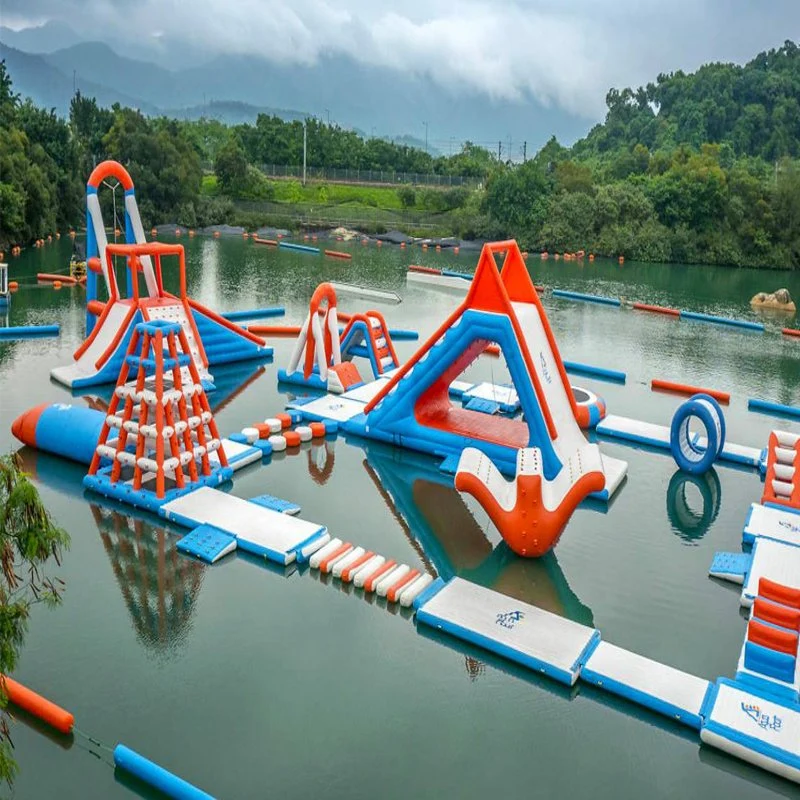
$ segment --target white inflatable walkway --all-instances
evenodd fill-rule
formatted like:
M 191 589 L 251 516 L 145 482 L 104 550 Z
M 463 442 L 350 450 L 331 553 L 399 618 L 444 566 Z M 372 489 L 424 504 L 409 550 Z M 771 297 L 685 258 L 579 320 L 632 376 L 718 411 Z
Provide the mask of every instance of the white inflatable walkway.
M 782 703 L 773 696 L 760 693 L 724 678 L 713 687 L 703 727 L 700 732 L 701 740 L 748 762 L 796 782 L 800 782 L 800 707 Z
M 670 450 L 670 427 L 616 415 L 610 415 L 596 425 L 596 433 L 609 437 L 661 449 Z M 726 442 L 720 457 L 722 461 L 747 465 L 758 469 L 762 460 L 763 451 L 757 448 L 739 445 Z M 704 449 L 707 445 L 706 437 L 696 434 L 692 444 L 699 449 Z
M 742 540 L 746 543 L 751 543 L 758 537 L 769 539 L 791 545 L 800 546 L 800 514 L 754 503 L 751 507 L 745 523 Z
M 238 548 L 284 565 L 289 564 L 296 560 L 307 560 L 310 555 L 328 542 L 329 538 L 326 527 L 269 509 L 257 504 L 212 488 L 203 487 L 193 492 L 161 506 L 160 513 L 168 519 L 189 528 L 208 525 L 235 537 Z
M 601 641 L 587 659 L 580 673 L 581 678 L 606 690 L 652 709 L 696 729 L 700 730 L 702 706 L 711 686 L 709 681 L 628 651 L 609 643 Z
M 417 610 L 418 621 L 499 654 L 568 685 L 574 684 L 578 678 L 581 662 L 599 642 L 600 635 L 598 631 L 462 579 L 454 578 L 423 603 Z

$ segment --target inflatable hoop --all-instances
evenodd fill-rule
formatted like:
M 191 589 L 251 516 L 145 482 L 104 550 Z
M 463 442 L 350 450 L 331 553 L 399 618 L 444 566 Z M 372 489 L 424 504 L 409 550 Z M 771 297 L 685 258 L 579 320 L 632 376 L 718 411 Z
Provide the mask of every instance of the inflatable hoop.
M 726 430 L 722 409 L 715 399 L 705 394 L 697 394 L 678 408 L 673 418 L 670 433 L 670 449 L 677 466 L 682 470 L 691 474 L 702 474 L 708 471 L 721 454 L 724 447 Z M 705 430 L 706 444 L 700 445 L 700 435 L 691 433 L 690 424 L 693 418 L 699 420 Z

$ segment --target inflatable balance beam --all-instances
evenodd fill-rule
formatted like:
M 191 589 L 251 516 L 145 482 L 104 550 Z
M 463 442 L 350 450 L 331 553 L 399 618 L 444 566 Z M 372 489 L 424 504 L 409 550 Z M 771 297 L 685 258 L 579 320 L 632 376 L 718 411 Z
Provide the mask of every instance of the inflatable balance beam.
M 44 325 L 14 326 L 0 328 L 0 340 L 5 339 L 21 339 L 37 337 L 56 337 L 60 335 L 60 326 L 57 324 Z

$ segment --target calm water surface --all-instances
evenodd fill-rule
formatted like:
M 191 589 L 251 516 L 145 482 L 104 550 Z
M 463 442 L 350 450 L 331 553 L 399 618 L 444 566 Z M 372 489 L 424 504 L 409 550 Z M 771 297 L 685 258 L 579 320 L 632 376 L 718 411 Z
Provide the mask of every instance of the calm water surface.
M 209 568 L 176 554 L 177 530 L 83 492 L 81 467 L 34 452 L 22 451 L 48 506 L 73 539 L 59 574 L 68 582 L 63 606 L 54 611 L 36 610 L 16 677 L 74 712 L 78 728 L 109 746 L 123 742 L 220 798 L 283 797 L 585 797 L 632 798 L 797 796 L 796 787 L 706 747 L 690 731 L 582 684 L 572 691 L 415 625 L 408 614 L 304 570 L 279 571 L 241 555 Z M 745 627 L 735 588 L 709 580 L 706 572 L 715 549 L 739 550 L 745 512 L 762 491 L 755 473 L 722 467 L 700 480 L 685 480 L 668 456 L 605 443 L 603 451 L 629 461 L 628 481 L 608 508 L 579 508 L 554 554 L 538 561 L 519 560 L 507 550 L 478 505 L 463 502 L 430 460 L 339 438 L 237 473 L 233 492 L 246 498 L 265 491 L 301 503 L 303 517 L 326 524 L 333 534 L 446 576 L 457 574 L 600 629 L 604 639 L 705 677 L 734 674 Z M 680 400 L 648 391 L 653 376 L 702 384 L 733 393 L 726 415 L 730 441 L 762 447 L 775 420 L 746 412 L 749 395 L 791 403 L 800 401 L 799 343 L 781 339 L 774 321 L 764 335 L 545 297 L 545 302 L 564 358 L 628 371 L 627 386 L 574 380 L 604 395 L 612 412 L 667 424 Z M 395 290 L 404 298 L 400 306 L 379 306 L 392 325 L 432 333 L 459 297 L 406 284 L 404 266 L 412 262 L 472 272 L 478 253 L 449 254 L 351 244 L 352 263 L 272 250 L 238 240 L 187 239 L 190 294 L 218 311 L 283 303 L 288 323 L 302 321 L 312 289 L 324 278 Z M 10 277 L 24 285 L 14 296 L 8 324 L 61 323 L 61 338 L 0 344 L 0 449 L 15 448 L 9 424 L 22 411 L 43 401 L 69 401 L 68 392 L 48 379 L 49 368 L 67 362 L 83 337 L 83 289 L 36 287 L 36 271 L 65 271 L 71 248 L 65 240 L 12 260 Z M 756 292 L 786 286 L 800 296 L 800 278 L 789 274 L 666 265 L 545 263 L 530 261 L 535 279 L 549 285 L 753 319 L 746 301 Z M 12 726 L 21 772 L 15 797 L 107 798 L 156 795 L 114 773 L 108 751 L 91 747 L 83 736 L 56 740 L 27 717 Z M 274 362 L 215 369 L 217 422 L 225 434 L 282 409 L 275 373 L 287 360 L 291 342 L 277 340 Z M 506 380 L 502 361 L 483 358 L 471 376 Z M 341 297 L 343 310 L 363 310 L 366 302 Z M 398 352 L 408 358 L 416 344 L 401 341 Z

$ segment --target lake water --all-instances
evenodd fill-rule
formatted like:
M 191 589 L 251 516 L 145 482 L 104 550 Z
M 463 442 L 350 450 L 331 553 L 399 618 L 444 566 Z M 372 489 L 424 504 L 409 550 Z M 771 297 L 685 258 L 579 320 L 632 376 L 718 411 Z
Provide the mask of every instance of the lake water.
M 409 614 L 305 570 L 284 572 L 238 555 L 210 568 L 176 554 L 177 529 L 83 493 L 83 467 L 30 451 L 22 452 L 48 506 L 73 539 L 58 575 L 68 584 L 61 608 L 35 610 L 16 678 L 75 713 L 77 728 L 109 746 L 121 741 L 220 798 L 283 797 L 584 797 L 633 798 L 797 796 L 797 787 L 699 744 L 697 734 L 583 684 L 571 690 L 415 625 Z M 387 556 L 449 576 L 456 574 L 598 628 L 606 640 L 710 679 L 734 673 L 745 629 L 735 587 L 708 580 L 707 570 L 715 550 L 739 550 L 746 508 L 762 494 L 755 472 L 720 467 L 700 481 L 686 481 L 669 456 L 604 442 L 603 451 L 630 462 L 628 479 L 608 509 L 579 508 L 554 553 L 536 562 L 511 555 L 479 506 L 462 500 L 429 460 L 370 444 L 366 450 L 341 438 L 238 472 L 233 491 L 244 498 L 266 492 L 301 503 L 303 516 Z M 751 395 L 789 403 L 800 399 L 799 343 L 779 336 L 777 322 L 760 334 L 546 297 L 544 301 L 564 358 L 627 371 L 624 387 L 573 378 L 605 397 L 611 412 L 667 424 L 681 399 L 648 390 L 654 376 L 731 391 L 732 403 L 725 409 L 729 441 L 762 447 L 772 426 L 798 431 L 797 425 L 746 412 Z M 394 307 L 340 297 L 340 309 L 355 311 L 376 304 L 392 325 L 430 334 L 457 302 L 458 295 L 405 285 L 405 264 L 414 263 L 472 271 L 478 255 L 336 243 L 355 254 L 351 263 L 276 250 L 236 239 L 186 239 L 190 295 L 217 310 L 285 304 L 287 323 L 302 321 L 313 288 L 324 279 L 395 290 L 404 300 Z M 83 337 L 83 289 L 35 286 L 36 271 L 66 271 L 71 244 L 66 239 L 11 261 L 10 278 L 24 284 L 13 297 L 9 324 L 61 323 L 61 338 L 0 344 L 0 449 L 16 448 L 9 424 L 23 410 L 45 401 L 69 401 L 69 394 L 47 376 L 51 367 L 68 362 Z M 529 261 L 535 279 L 548 285 L 752 319 L 747 300 L 756 292 L 786 286 L 800 296 L 800 277 L 791 274 L 664 265 L 544 262 Z M 52 737 L 26 717 L 12 726 L 20 770 L 16 798 L 107 798 L 154 795 L 113 772 L 109 751 L 92 746 L 82 734 L 69 741 Z M 211 397 L 223 435 L 272 415 L 284 407 L 275 374 L 287 360 L 291 341 L 276 340 L 274 362 L 214 370 L 219 389 Z M 504 381 L 503 362 L 485 357 L 471 375 Z M 397 350 L 406 359 L 418 345 L 399 341 Z

